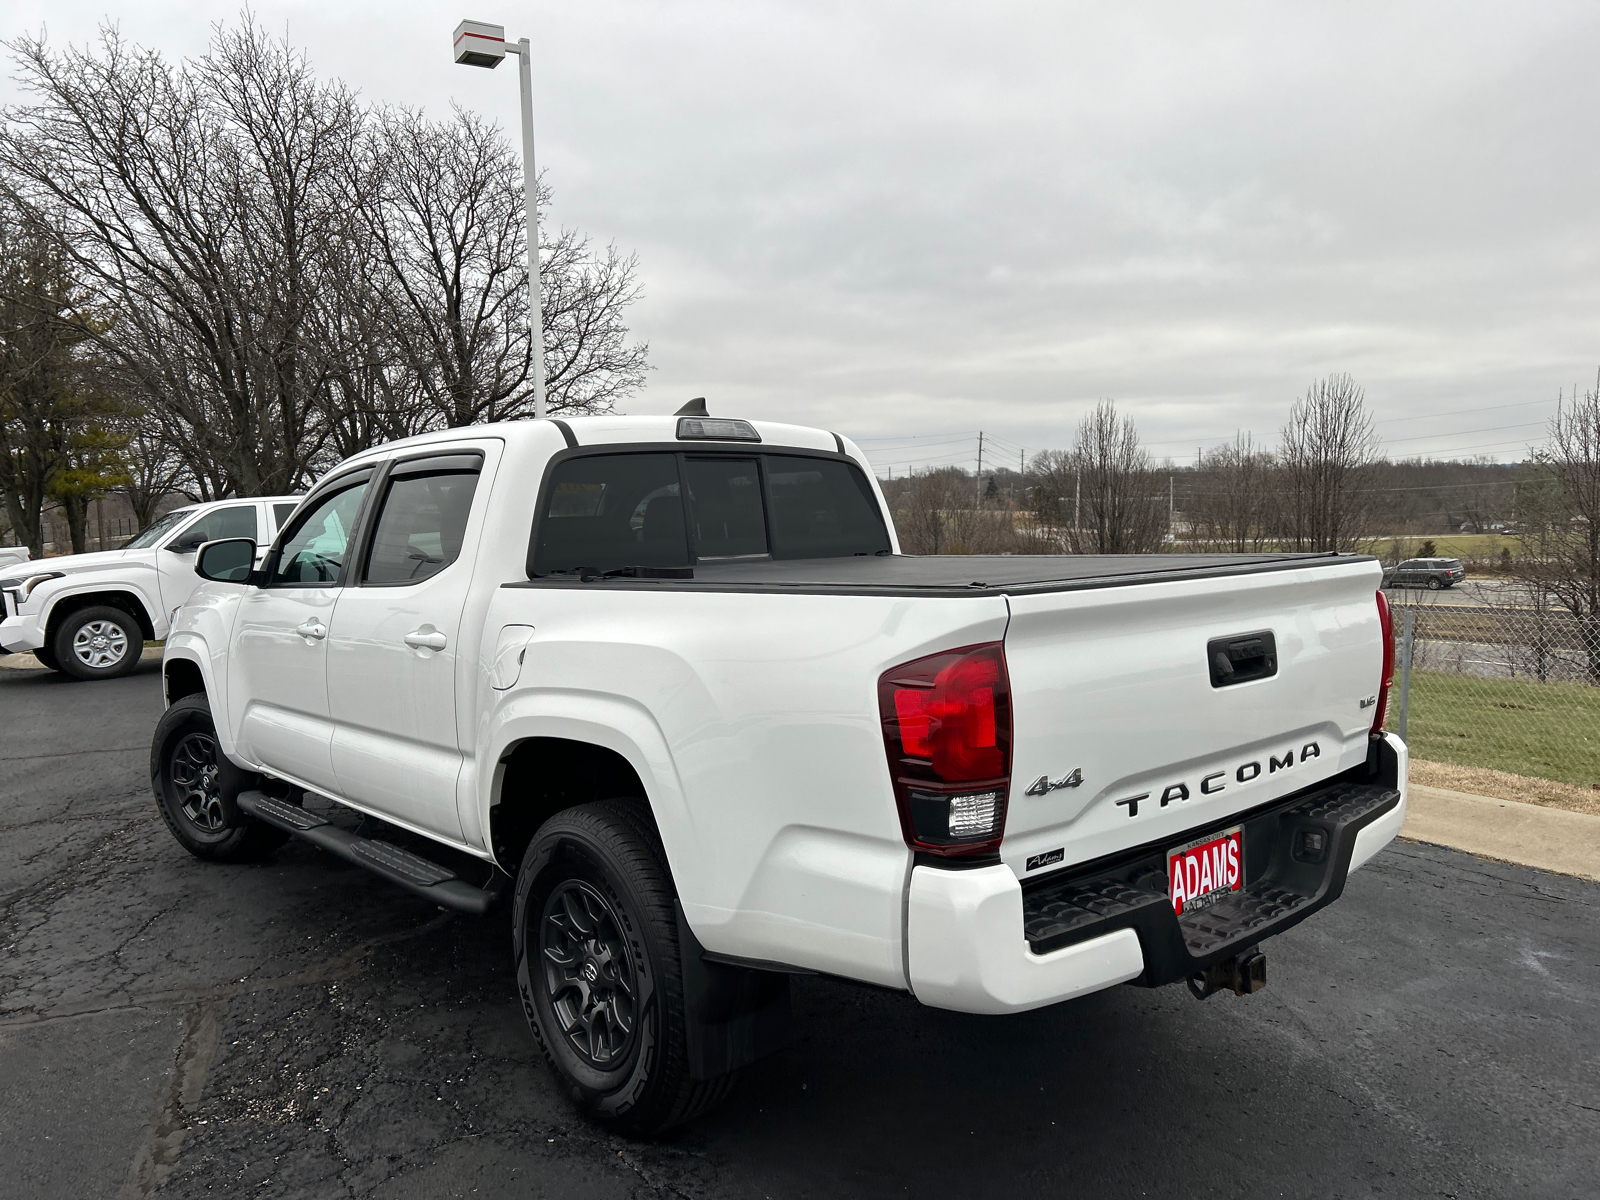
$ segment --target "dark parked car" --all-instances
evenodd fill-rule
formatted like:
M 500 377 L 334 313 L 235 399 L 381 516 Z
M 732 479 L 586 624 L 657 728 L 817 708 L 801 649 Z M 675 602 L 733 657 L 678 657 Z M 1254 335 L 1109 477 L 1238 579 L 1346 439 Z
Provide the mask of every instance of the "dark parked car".
M 1386 568 L 1383 581 L 1384 587 L 1425 587 L 1432 590 L 1451 587 L 1465 579 L 1465 570 L 1461 560 L 1454 558 L 1416 558 L 1403 561 L 1394 568 Z

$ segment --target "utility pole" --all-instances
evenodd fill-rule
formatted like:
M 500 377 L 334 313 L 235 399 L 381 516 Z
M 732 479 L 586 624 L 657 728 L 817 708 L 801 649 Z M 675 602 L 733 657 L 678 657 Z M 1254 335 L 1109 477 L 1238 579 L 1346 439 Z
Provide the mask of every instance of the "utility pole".
M 535 166 L 531 76 L 531 49 L 529 39 L 523 38 L 513 44 L 506 41 L 504 26 L 464 20 L 456 28 L 454 36 L 455 61 L 459 64 L 495 68 L 508 52 L 519 56 L 519 74 L 528 273 L 530 352 L 534 389 L 535 419 L 546 417 L 546 401 L 537 202 L 537 175 Z
M 1075 473 L 1074 533 L 1081 533 L 1081 471 Z
M 1174 476 L 1169 474 L 1169 517 L 1168 530 L 1169 534 L 1174 533 L 1175 493 L 1175 489 Z
M 984 432 L 979 430 L 978 437 L 977 468 L 977 475 L 975 501 L 975 508 L 981 508 L 982 492 L 982 475 Z

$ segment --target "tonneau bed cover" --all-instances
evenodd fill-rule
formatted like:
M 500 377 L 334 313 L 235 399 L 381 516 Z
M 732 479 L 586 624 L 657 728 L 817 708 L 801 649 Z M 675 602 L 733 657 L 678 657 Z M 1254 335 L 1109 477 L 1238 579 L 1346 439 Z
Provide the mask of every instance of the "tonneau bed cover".
M 591 586 L 710 591 L 949 596 L 995 594 L 1014 595 L 1092 589 L 1184 579 L 1206 578 L 1371 561 L 1369 556 L 1326 553 L 1271 554 L 1023 555 L 893 555 L 698 563 L 691 578 L 634 578 L 614 575 L 584 583 L 577 575 L 552 575 L 506 585 L 514 587 Z

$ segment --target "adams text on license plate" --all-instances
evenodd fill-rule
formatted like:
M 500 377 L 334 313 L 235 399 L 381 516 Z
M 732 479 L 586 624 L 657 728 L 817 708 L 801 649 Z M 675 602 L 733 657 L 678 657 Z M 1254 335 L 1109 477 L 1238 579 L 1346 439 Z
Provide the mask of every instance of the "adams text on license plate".
M 1177 915 L 1207 907 L 1242 887 L 1244 869 L 1242 827 L 1237 826 L 1169 850 L 1167 854 L 1169 894 Z

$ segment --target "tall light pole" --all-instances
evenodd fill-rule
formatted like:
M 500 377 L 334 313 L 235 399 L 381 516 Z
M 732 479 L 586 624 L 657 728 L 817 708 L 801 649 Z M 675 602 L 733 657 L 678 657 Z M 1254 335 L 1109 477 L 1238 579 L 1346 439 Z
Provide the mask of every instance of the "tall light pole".
M 504 26 L 464 20 L 456 28 L 454 36 L 454 57 L 458 64 L 492 68 L 497 67 L 508 52 L 518 54 L 528 267 L 529 317 L 536 419 L 546 416 L 545 374 L 544 370 L 537 197 L 531 81 L 530 39 L 523 38 L 513 44 L 506 41 Z

